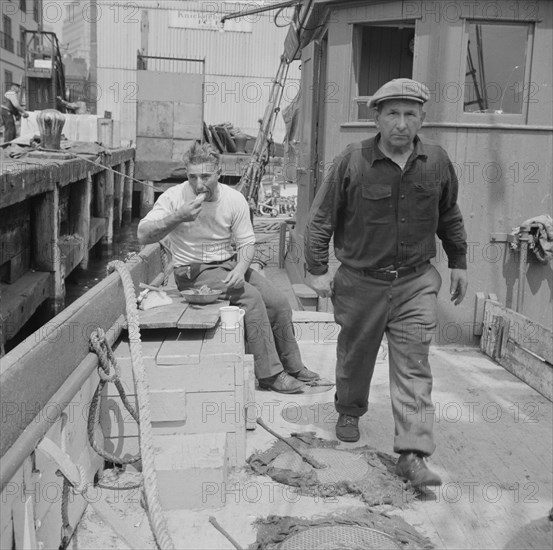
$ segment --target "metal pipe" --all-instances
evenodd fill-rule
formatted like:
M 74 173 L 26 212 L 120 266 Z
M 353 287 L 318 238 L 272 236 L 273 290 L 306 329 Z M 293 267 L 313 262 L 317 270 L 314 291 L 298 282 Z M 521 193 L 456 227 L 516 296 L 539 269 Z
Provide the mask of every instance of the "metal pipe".
M 221 18 L 220 23 L 224 24 L 224 21 L 250 15 L 260 13 L 271 10 L 276 10 L 292 6 L 301 3 L 302 0 L 291 0 L 283 2 L 267 5 L 263 7 L 240 11 L 225 15 Z
M 518 279 L 516 312 L 521 313 L 523 304 L 524 290 L 525 282 L 524 284 L 525 270 L 527 259 L 527 254 L 530 235 L 530 228 L 527 226 L 520 226 L 519 235 L 520 250 L 519 255 Z

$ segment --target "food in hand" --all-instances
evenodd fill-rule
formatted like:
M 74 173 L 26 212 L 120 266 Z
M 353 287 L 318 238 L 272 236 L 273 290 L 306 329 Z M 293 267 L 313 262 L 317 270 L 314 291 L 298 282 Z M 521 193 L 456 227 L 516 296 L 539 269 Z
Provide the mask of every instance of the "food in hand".
M 195 204 L 200 204 L 204 202 L 207 197 L 207 193 L 203 192 L 204 193 L 199 193 L 196 197 L 194 201 Z

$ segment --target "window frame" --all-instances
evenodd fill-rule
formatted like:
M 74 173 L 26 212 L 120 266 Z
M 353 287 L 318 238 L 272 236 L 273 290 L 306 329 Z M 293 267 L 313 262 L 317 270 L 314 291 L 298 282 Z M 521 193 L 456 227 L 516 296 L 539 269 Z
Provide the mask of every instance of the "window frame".
M 374 122 L 372 117 L 367 119 L 361 119 L 357 117 L 359 103 L 368 103 L 373 96 L 363 96 L 359 95 L 359 69 L 361 61 L 360 57 L 362 49 L 362 27 L 373 27 L 412 28 L 414 32 L 413 61 L 412 79 L 415 67 L 416 46 L 417 42 L 416 37 L 417 30 L 416 19 L 409 20 L 369 21 L 356 21 L 352 26 L 351 53 L 351 63 L 350 96 L 348 116 L 347 119 L 348 123 L 356 123 L 365 124 Z
M 522 21 L 470 18 L 465 18 L 463 22 L 463 38 L 461 51 L 465 52 L 460 65 L 459 82 L 463 82 L 463 92 L 462 99 L 459 103 L 458 121 L 462 123 L 481 124 L 507 124 L 526 125 L 528 122 L 528 108 L 530 100 L 529 94 L 531 90 L 529 86 L 531 82 L 532 62 L 535 34 L 535 21 Z M 522 113 L 484 113 L 466 112 L 464 109 L 466 73 L 468 72 L 467 53 L 469 34 L 469 24 L 505 26 L 505 25 L 525 27 L 528 29 L 528 37 L 526 48 Z
M 12 24 L 11 18 L 7 15 L 3 13 L 2 22 L 2 40 L 0 46 L 7 51 L 14 53 L 14 44 Z M 8 34 L 7 29 L 10 29 Z
M 4 93 L 8 91 L 8 87 L 13 83 L 13 72 L 6 69 L 4 69 Z
M 18 42 L 17 47 L 17 55 L 20 57 L 25 58 L 26 49 L 25 44 L 25 27 L 24 27 L 20 25 L 20 31 L 19 35 L 20 39 Z

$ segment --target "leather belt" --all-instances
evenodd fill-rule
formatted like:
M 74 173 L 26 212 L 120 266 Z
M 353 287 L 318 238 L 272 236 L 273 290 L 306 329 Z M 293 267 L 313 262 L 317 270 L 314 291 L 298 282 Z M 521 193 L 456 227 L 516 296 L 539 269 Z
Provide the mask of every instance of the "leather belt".
M 372 277 L 378 279 L 386 281 L 393 281 L 397 279 L 408 275 L 421 270 L 430 264 L 426 261 L 416 266 L 406 267 L 400 267 L 396 269 L 374 271 L 376 270 L 361 269 L 349 268 L 364 275 Z

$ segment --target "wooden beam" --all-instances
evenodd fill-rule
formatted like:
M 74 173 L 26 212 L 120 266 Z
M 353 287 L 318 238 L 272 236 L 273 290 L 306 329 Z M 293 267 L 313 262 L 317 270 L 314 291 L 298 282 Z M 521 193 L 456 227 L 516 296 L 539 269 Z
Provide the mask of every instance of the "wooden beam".
M 106 205 L 105 201 L 106 185 L 106 172 L 104 171 L 97 174 L 95 179 L 94 192 L 94 215 L 97 217 L 106 217 Z
M 92 177 L 89 172 L 85 178 L 71 185 L 71 194 L 69 214 L 70 216 L 70 232 L 79 236 L 82 240 L 82 251 L 80 255 L 79 261 L 84 270 L 88 265 L 88 254 L 90 238 L 90 222 L 91 218 L 90 207 L 92 187 Z M 68 270 L 65 275 L 69 274 Z
M 134 161 L 132 159 L 125 163 L 125 172 L 127 176 L 124 181 L 123 202 L 122 219 L 122 223 L 125 224 L 130 223 L 132 218 L 133 185 L 134 169 Z
M 124 169 L 124 165 L 117 165 L 113 169 L 120 173 L 114 174 L 114 226 L 117 230 L 121 227 L 122 218 L 123 196 L 123 187 L 124 189 L 123 181 L 124 177 L 120 174 Z
M 33 272 L 29 271 L 17 281 L 9 286 L 9 292 L 6 292 L 8 287 L 4 285 L 1 286 L 3 296 L 2 301 L 1 332 L 0 343 L 3 344 L 12 339 L 30 318 L 41 304 L 49 298 L 50 283 L 52 274 L 48 272 Z
M 57 185 L 53 191 L 38 196 L 33 202 L 33 209 L 34 229 L 31 237 L 32 241 L 33 261 L 36 270 L 52 272 L 49 306 L 50 314 L 55 315 L 63 309 L 65 296 L 65 270 L 59 247 L 59 189 Z
M 106 228 L 106 234 L 103 239 L 103 247 L 108 253 L 111 252 L 113 246 L 114 226 L 114 173 L 110 170 L 106 170 L 105 175 L 106 186 L 105 189 L 105 206 Z

